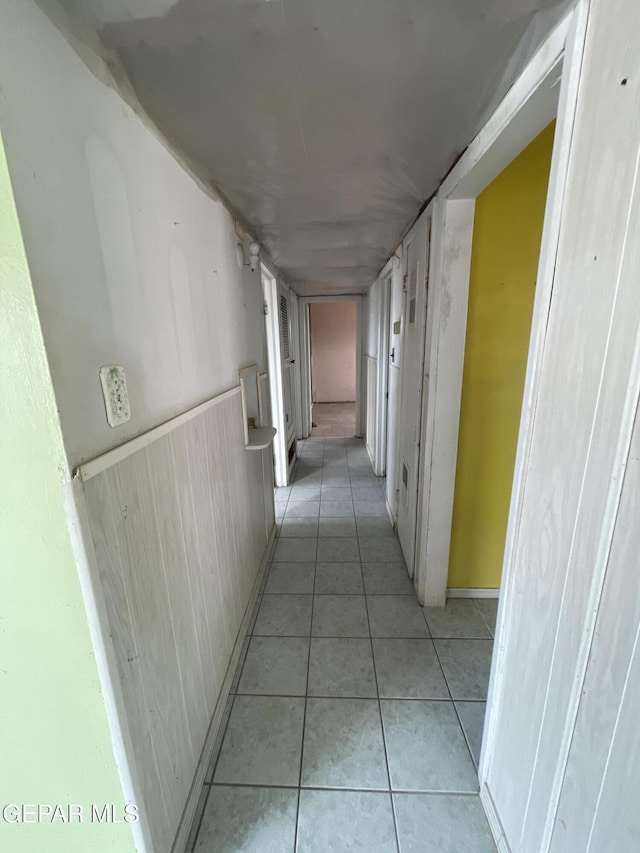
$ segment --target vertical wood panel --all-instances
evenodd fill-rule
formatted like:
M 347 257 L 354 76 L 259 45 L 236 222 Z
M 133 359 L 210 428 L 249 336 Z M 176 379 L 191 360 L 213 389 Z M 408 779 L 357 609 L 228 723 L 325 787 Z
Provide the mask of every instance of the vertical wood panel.
M 217 697 L 217 685 L 221 682 L 224 671 L 218 671 L 217 660 L 230 647 L 230 630 L 223 605 L 223 584 L 219 566 L 217 534 L 211 507 L 211 485 L 209 472 L 206 428 L 204 415 L 185 425 L 186 450 L 193 501 L 193 525 L 195 529 L 194 544 L 197 548 L 198 562 L 200 566 L 203 602 L 206 614 L 209 640 L 213 665 L 212 673 L 206 681 L 208 707 L 213 710 Z M 179 442 L 176 434 L 176 448 Z
M 97 581 L 104 599 L 122 690 L 123 711 L 134 752 L 131 758 L 133 780 L 150 827 L 154 850 L 163 853 L 171 848 L 195 773 L 229 662 L 273 525 L 273 476 L 270 451 L 252 452 L 245 450 L 240 398 L 234 393 L 133 453 L 124 457 L 83 484 L 96 558 Z
M 109 638 L 117 664 L 127 726 L 133 751 L 130 762 L 134 784 L 141 793 L 139 804 L 154 845 L 159 851 L 171 841 L 173 828 L 169 825 L 148 716 L 148 705 L 145 700 L 141 670 L 141 661 L 134 633 L 133 618 L 124 582 L 122 562 L 122 517 L 124 506 L 121 501 L 118 479 L 114 468 L 84 484 L 84 493 L 98 571 L 97 586 L 103 596 L 110 627 Z M 158 814 L 147 805 L 159 801 L 160 808 Z
M 265 516 L 265 535 L 264 546 L 265 548 L 275 522 L 274 485 L 274 454 L 273 445 L 262 451 L 263 496 Z M 272 426 L 269 374 L 262 374 L 259 378 L 259 386 L 262 402 L 263 421 L 262 426 Z
M 207 602 L 198 540 L 199 536 L 187 447 L 190 424 L 186 424 L 170 435 L 176 482 L 177 497 L 185 554 L 185 560 L 192 609 L 191 617 L 196 634 L 207 724 L 214 709 L 221 678 L 216 666 L 207 610 Z M 201 527 L 200 536 L 204 532 Z
M 640 32 L 640 17 L 635 0 L 591 0 L 572 140 L 546 341 L 541 363 L 530 446 L 525 464 L 521 499 L 514 512 L 502 622 L 499 627 L 493 706 L 489 717 L 492 745 L 486 768 L 487 784 L 512 850 L 547 850 L 577 714 L 620 492 L 633 415 L 628 396 L 637 389 L 638 367 L 635 345 L 640 316 L 637 284 L 639 272 L 637 187 L 640 120 L 638 85 L 628 87 Z M 583 806 L 569 817 L 572 823 L 592 819 Z M 625 140 L 622 156 L 615 140 Z M 610 849 L 625 849 L 613 841 Z
M 201 745 L 204 739 L 209 721 L 198 642 L 198 637 L 193 612 L 191 584 L 187 565 L 170 434 L 153 443 L 147 450 L 152 496 L 154 503 L 158 533 L 171 616 L 171 624 L 178 663 L 184 708 L 191 748 L 191 765 L 195 768 Z
M 227 459 L 224 450 L 226 445 L 224 435 L 224 410 L 222 404 L 209 411 L 205 416 L 206 439 L 208 447 L 207 459 L 211 498 L 210 512 L 214 521 L 217 557 L 217 568 L 220 578 L 220 601 L 216 611 L 216 618 L 221 618 L 223 614 L 226 623 L 225 640 L 225 655 L 230 655 L 233 643 L 233 626 L 236 622 L 236 595 L 234 579 L 235 557 L 235 549 L 232 535 L 233 499 L 228 490 L 228 474 Z
M 122 560 L 126 590 L 130 604 L 145 696 L 149 710 L 149 721 L 159 770 L 160 780 L 170 825 L 176 832 L 191 781 L 190 765 L 191 751 L 183 702 L 176 649 L 171 628 L 171 613 L 165 581 L 157 526 L 152 502 L 147 454 L 145 450 L 134 454 L 118 466 L 116 472 L 120 482 L 124 510 L 122 529 Z
M 640 836 L 640 813 L 637 807 L 637 798 L 640 787 L 640 730 L 638 726 L 638 709 L 640 705 L 640 658 L 638 646 L 640 631 L 640 596 L 636 594 L 638 555 L 640 551 L 640 526 L 637 521 L 640 504 L 640 423 L 637 418 L 615 529 L 607 573 L 591 652 L 561 795 L 551 846 L 551 851 L 574 851 L 631 850 L 637 847 Z

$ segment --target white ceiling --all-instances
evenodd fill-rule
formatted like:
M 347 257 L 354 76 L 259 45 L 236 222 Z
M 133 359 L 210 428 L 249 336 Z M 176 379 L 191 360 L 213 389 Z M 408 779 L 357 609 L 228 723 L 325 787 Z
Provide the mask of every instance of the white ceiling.
M 104 44 L 116 50 L 142 104 L 167 138 L 193 161 L 244 220 L 300 294 L 353 293 L 364 290 L 373 281 L 413 219 L 514 78 L 526 58 L 567 5 L 567 0 L 176 0 L 61 0 L 63 6 L 97 30 Z

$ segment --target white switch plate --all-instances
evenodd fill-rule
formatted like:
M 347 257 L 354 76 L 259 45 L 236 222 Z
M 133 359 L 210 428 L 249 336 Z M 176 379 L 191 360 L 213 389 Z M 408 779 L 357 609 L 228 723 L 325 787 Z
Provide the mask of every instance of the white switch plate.
M 100 377 L 104 398 L 108 423 L 113 428 L 129 421 L 131 416 L 125 373 L 123 367 L 118 365 L 107 365 L 100 368 Z

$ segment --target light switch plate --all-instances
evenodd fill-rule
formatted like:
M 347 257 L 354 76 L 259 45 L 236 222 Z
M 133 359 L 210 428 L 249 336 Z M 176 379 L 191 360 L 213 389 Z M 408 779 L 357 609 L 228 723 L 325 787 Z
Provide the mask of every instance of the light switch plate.
M 123 367 L 118 365 L 107 365 L 100 368 L 100 379 L 103 392 L 108 423 L 113 428 L 129 421 L 131 416 L 125 373 Z

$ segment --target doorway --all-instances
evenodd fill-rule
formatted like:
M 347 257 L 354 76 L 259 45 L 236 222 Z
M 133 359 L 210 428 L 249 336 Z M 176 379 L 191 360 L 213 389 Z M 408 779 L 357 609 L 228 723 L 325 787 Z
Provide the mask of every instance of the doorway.
M 543 223 L 555 129 L 554 120 L 476 197 L 469 282 L 469 292 L 456 473 L 447 587 L 449 595 L 498 596 L 499 591 L 521 413 Z
M 362 436 L 362 376 L 363 330 L 362 299 L 360 295 L 299 297 L 301 421 L 301 437 L 321 436 Z M 315 341 L 312 342 L 312 314 L 317 306 L 330 305 L 332 307 L 315 315 Z
M 430 384 L 423 400 L 423 442 L 416 559 L 419 600 L 443 614 L 481 609 L 482 614 L 496 620 L 495 647 L 483 662 L 490 679 L 485 708 L 474 707 L 481 751 L 479 767 L 480 796 L 497 840 L 502 838 L 506 803 L 527 804 L 531 775 L 521 770 L 522 745 L 531 734 L 528 771 L 546 751 L 546 767 L 553 766 L 550 752 L 529 722 L 529 708 L 545 714 L 548 673 L 535 662 L 543 639 L 554 646 L 553 632 L 540 631 L 538 640 L 531 620 L 525 631 L 520 624 L 524 598 L 516 593 L 516 585 L 527 587 L 538 616 L 556 604 L 538 597 L 542 588 L 537 580 L 545 568 L 545 539 L 536 544 L 538 560 L 531 561 L 531 551 L 518 551 L 525 491 L 535 489 L 530 457 L 541 387 L 541 366 L 545 362 L 555 295 L 557 253 L 562 240 L 561 219 L 565 205 L 585 31 L 586 5 L 581 4 L 555 28 L 505 97 L 497 111 L 446 178 L 433 202 L 430 319 L 431 341 L 424 368 Z M 489 265 L 488 300 L 474 303 L 472 264 L 483 216 L 483 191 L 490 191 L 535 150 L 547 149 L 546 168 L 537 168 L 538 226 L 529 247 L 533 260 L 523 275 L 526 300 L 507 269 Z M 478 513 L 476 547 L 484 547 L 492 566 L 476 564 L 475 569 L 496 572 L 493 578 L 463 577 L 464 543 L 452 541 L 452 518 L 465 510 L 464 493 L 457 490 L 464 476 L 467 488 L 476 488 L 481 478 L 490 489 L 502 482 L 502 511 L 492 519 L 493 533 L 483 541 L 488 518 Z M 503 218 L 497 256 L 500 264 L 528 228 L 532 239 L 531 222 L 510 213 Z M 483 418 L 500 406 L 515 413 L 515 439 L 489 437 Z M 507 338 L 488 330 L 492 322 L 506 317 L 525 301 L 528 307 L 507 331 L 524 354 L 498 351 Z M 477 600 L 447 602 L 449 571 L 455 560 L 460 597 L 500 593 L 499 603 Z M 473 643 L 460 644 L 461 667 L 474 668 Z M 462 407 L 463 379 L 467 387 L 466 409 L 476 408 L 467 431 Z M 528 216 L 527 194 L 521 190 L 512 194 Z M 501 463 L 488 451 L 497 444 L 504 451 Z M 534 642 L 537 650 L 523 670 L 527 649 Z M 495 375 L 490 384 L 482 374 L 492 362 Z M 518 794 L 503 770 L 508 762 L 510 776 L 518 779 Z M 518 655 L 512 652 L 512 637 L 520 636 Z M 513 711 L 514 689 L 518 694 L 519 714 Z M 466 441 L 466 459 L 457 452 Z M 548 777 L 542 796 L 547 796 L 551 783 Z M 477 465 L 488 464 L 480 479 Z M 544 507 L 528 507 L 529 512 L 544 512 Z M 554 370 L 563 371 L 563 364 L 553 361 Z M 470 394 L 475 371 L 477 389 Z M 483 498 L 500 506 L 495 496 Z
M 261 270 L 265 315 L 265 323 L 272 424 L 276 429 L 276 436 L 274 440 L 274 479 L 276 487 L 286 487 L 296 458 L 296 438 L 299 431 L 297 409 L 299 379 L 296 362 L 297 340 L 297 300 L 291 290 L 263 264 Z M 291 311 L 292 301 L 295 307 Z
M 357 320 L 356 303 L 352 301 L 314 302 L 309 307 L 309 330 L 312 406 L 312 437 L 351 437 L 355 435 L 356 417 L 356 352 Z
M 403 344 L 400 415 L 398 428 L 399 452 L 399 469 L 397 473 L 397 530 L 409 576 L 414 577 L 421 430 L 422 420 L 422 399 L 425 389 L 424 361 L 426 346 L 426 332 L 429 250 L 431 215 L 425 211 L 403 242 L 404 283 L 403 330 Z

